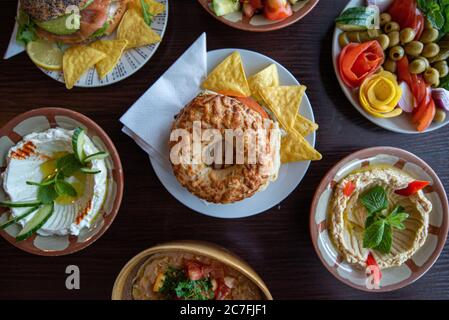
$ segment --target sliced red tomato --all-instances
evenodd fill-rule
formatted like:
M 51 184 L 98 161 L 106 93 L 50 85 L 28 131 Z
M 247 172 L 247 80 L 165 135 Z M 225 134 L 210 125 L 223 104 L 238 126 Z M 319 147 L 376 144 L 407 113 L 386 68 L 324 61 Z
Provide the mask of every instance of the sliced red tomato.
M 389 8 L 388 13 L 392 16 L 392 20 L 398 22 L 402 30 L 403 29 L 408 27 L 411 28 L 415 31 L 416 35 L 415 39 L 419 39 L 424 29 L 424 18 L 422 14 L 418 8 L 416 0 L 395 0 Z
M 396 194 L 404 196 L 409 196 L 417 193 L 418 191 L 423 189 L 431 183 L 427 181 L 422 181 L 416 180 L 411 182 L 410 182 L 406 188 L 398 190 L 395 191 Z
M 401 60 L 397 61 L 397 71 L 398 79 L 405 82 L 409 85 L 410 89 L 412 87 L 411 74 L 409 71 L 409 62 L 407 57 L 405 55 Z
M 343 192 L 346 197 L 350 197 L 354 191 L 355 189 L 355 184 L 353 182 L 349 181 L 344 185 L 344 187 Z
M 266 0 L 264 10 L 264 14 L 267 19 L 275 21 L 284 19 L 291 16 L 293 14 L 292 9 L 289 3 L 285 0 Z
M 338 59 L 340 76 L 346 85 L 351 88 L 358 88 L 366 78 L 378 70 L 383 63 L 385 57 L 384 52 L 378 41 L 374 40 L 359 44 L 357 43 L 351 43 L 345 46 L 341 52 Z

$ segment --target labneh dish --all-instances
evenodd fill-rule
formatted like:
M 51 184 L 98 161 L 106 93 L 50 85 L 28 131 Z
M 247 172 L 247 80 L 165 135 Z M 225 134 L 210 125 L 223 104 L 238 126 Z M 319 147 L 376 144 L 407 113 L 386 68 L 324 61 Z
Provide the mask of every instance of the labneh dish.
M 13 224 L 19 223 L 21 230 L 16 237 L 16 241 L 22 241 L 36 234 L 43 236 L 79 235 L 82 229 L 91 227 L 100 213 L 106 198 L 108 174 L 105 161 L 110 155 L 96 146 L 83 129 L 79 128 L 71 130 L 56 127 L 43 132 L 37 132 L 26 135 L 20 142 L 9 150 L 6 161 L 6 169 L 2 175 L 3 181 L 3 188 L 9 199 L 5 201 L 0 202 L 0 206 L 10 208 L 10 219 L 1 225 L 0 229 L 4 229 Z
M 261 300 L 263 296 L 257 286 L 244 275 L 220 262 L 206 257 L 189 253 L 178 251 L 153 254 L 140 268 L 133 282 L 132 289 L 132 298 L 136 300 Z
M 329 230 L 331 238 L 342 257 L 345 261 L 363 270 L 370 266 L 377 266 L 382 269 L 400 266 L 413 256 L 424 244 L 428 236 L 429 218 L 432 211 L 432 204 L 422 190 L 429 185 L 429 182 L 417 180 L 411 175 L 405 171 L 392 166 L 379 164 L 366 167 L 354 171 L 338 182 L 329 205 Z

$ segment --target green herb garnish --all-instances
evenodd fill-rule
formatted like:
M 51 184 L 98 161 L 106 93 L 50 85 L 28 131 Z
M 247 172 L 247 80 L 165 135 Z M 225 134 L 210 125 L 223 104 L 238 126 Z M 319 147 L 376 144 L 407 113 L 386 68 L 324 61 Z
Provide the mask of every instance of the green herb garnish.
M 429 21 L 433 26 L 435 28 L 439 30 L 441 36 L 449 32 L 449 1 L 445 0 L 417 0 L 418 7 L 424 14 Z
M 385 215 L 385 212 L 388 207 L 388 201 L 386 192 L 384 188 L 380 186 L 376 186 L 361 196 L 361 201 L 368 213 L 365 223 L 365 229 L 363 243 L 363 247 L 377 250 L 382 253 L 386 254 L 391 251 L 392 241 L 392 237 L 393 227 L 402 231 L 405 227 L 403 223 L 409 216 L 401 206 L 397 206 L 389 213 Z
M 20 42 L 24 43 L 26 45 L 30 42 L 37 40 L 36 25 L 31 19 L 28 14 L 27 14 L 21 10 L 20 10 L 16 19 L 16 20 L 18 24 L 18 30 L 16 38 L 17 41 Z
M 104 36 L 109 26 L 109 22 L 107 20 L 102 27 L 94 32 L 94 33 L 89 37 L 93 39 L 98 38 Z
M 143 14 L 143 17 L 146 24 L 151 27 L 151 25 L 153 21 L 153 15 L 150 10 L 148 3 L 147 4 L 145 0 L 140 0 Z

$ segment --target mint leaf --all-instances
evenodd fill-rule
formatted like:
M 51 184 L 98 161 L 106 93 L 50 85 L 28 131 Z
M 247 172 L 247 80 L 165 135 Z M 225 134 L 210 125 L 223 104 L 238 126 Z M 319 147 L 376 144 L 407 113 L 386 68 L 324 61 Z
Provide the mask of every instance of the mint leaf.
M 397 229 L 401 230 L 405 229 L 405 226 L 402 222 L 406 220 L 409 216 L 409 214 L 405 212 L 404 208 L 400 206 L 396 206 L 392 212 L 387 216 L 386 221 L 389 225 Z
M 388 254 L 390 252 L 392 244 L 393 237 L 392 236 L 392 228 L 389 224 L 385 224 L 381 242 L 374 248 L 373 249 L 377 250 L 382 253 L 384 254 Z
M 365 225 L 365 229 L 369 228 L 373 223 L 377 221 L 377 216 L 374 214 L 371 215 L 366 218 Z
M 365 230 L 363 242 L 363 247 L 366 248 L 376 248 L 380 244 L 382 240 L 385 227 L 385 221 L 386 220 L 382 219 L 373 223 Z
M 364 193 L 361 197 L 361 201 L 364 206 L 367 210 L 369 215 L 376 213 L 385 209 L 388 207 L 388 201 L 386 192 L 383 187 L 377 186 Z
M 44 204 L 50 204 L 58 197 L 58 193 L 56 191 L 53 184 L 48 186 L 44 186 L 39 188 L 37 198 L 38 196 L 38 200 Z
M 55 184 L 55 189 L 56 191 L 59 196 L 67 195 L 71 197 L 75 197 L 77 196 L 77 192 L 72 185 L 71 185 L 67 182 L 63 180 L 57 180 Z
M 62 172 L 64 176 L 68 177 L 72 176 L 75 172 L 79 170 L 82 166 L 74 154 L 69 154 L 65 156 L 58 159 L 56 163 L 56 168 L 57 166 L 58 171 Z

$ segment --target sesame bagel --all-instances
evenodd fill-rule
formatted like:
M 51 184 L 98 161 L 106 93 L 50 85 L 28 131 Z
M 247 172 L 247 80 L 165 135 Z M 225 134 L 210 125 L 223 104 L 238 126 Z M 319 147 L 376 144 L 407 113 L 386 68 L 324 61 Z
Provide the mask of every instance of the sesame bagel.
M 34 19 L 38 21 L 47 21 L 58 17 L 66 14 L 66 8 L 70 6 L 74 6 L 83 7 L 89 0 L 20 0 L 21 5 L 24 10 Z
M 243 163 L 239 164 L 229 164 L 219 167 L 213 164 L 204 164 L 202 156 L 199 162 L 186 162 L 174 163 L 172 158 L 172 166 L 174 174 L 182 186 L 188 189 L 191 193 L 208 202 L 225 204 L 239 201 L 252 196 L 259 191 L 264 189 L 270 182 L 276 179 L 280 164 L 280 139 L 281 135 L 278 124 L 268 119 L 264 119 L 260 114 L 236 99 L 226 96 L 208 93 L 199 95 L 191 102 L 177 115 L 172 127 L 172 133 L 177 129 L 184 129 L 192 137 L 195 121 L 201 121 L 201 130 L 212 129 L 218 130 L 224 138 L 226 129 L 243 130 L 252 129 L 256 131 L 260 129 L 267 129 L 268 136 L 266 140 L 261 139 L 258 149 L 258 161 L 248 161 L 248 152 L 249 142 L 245 137 Z M 169 142 L 172 157 L 174 151 L 174 146 L 181 142 L 179 140 Z M 208 148 L 209 141 L 201 141 L 202 152 Z M 262 157 L 265 161 L 259 161 Z

